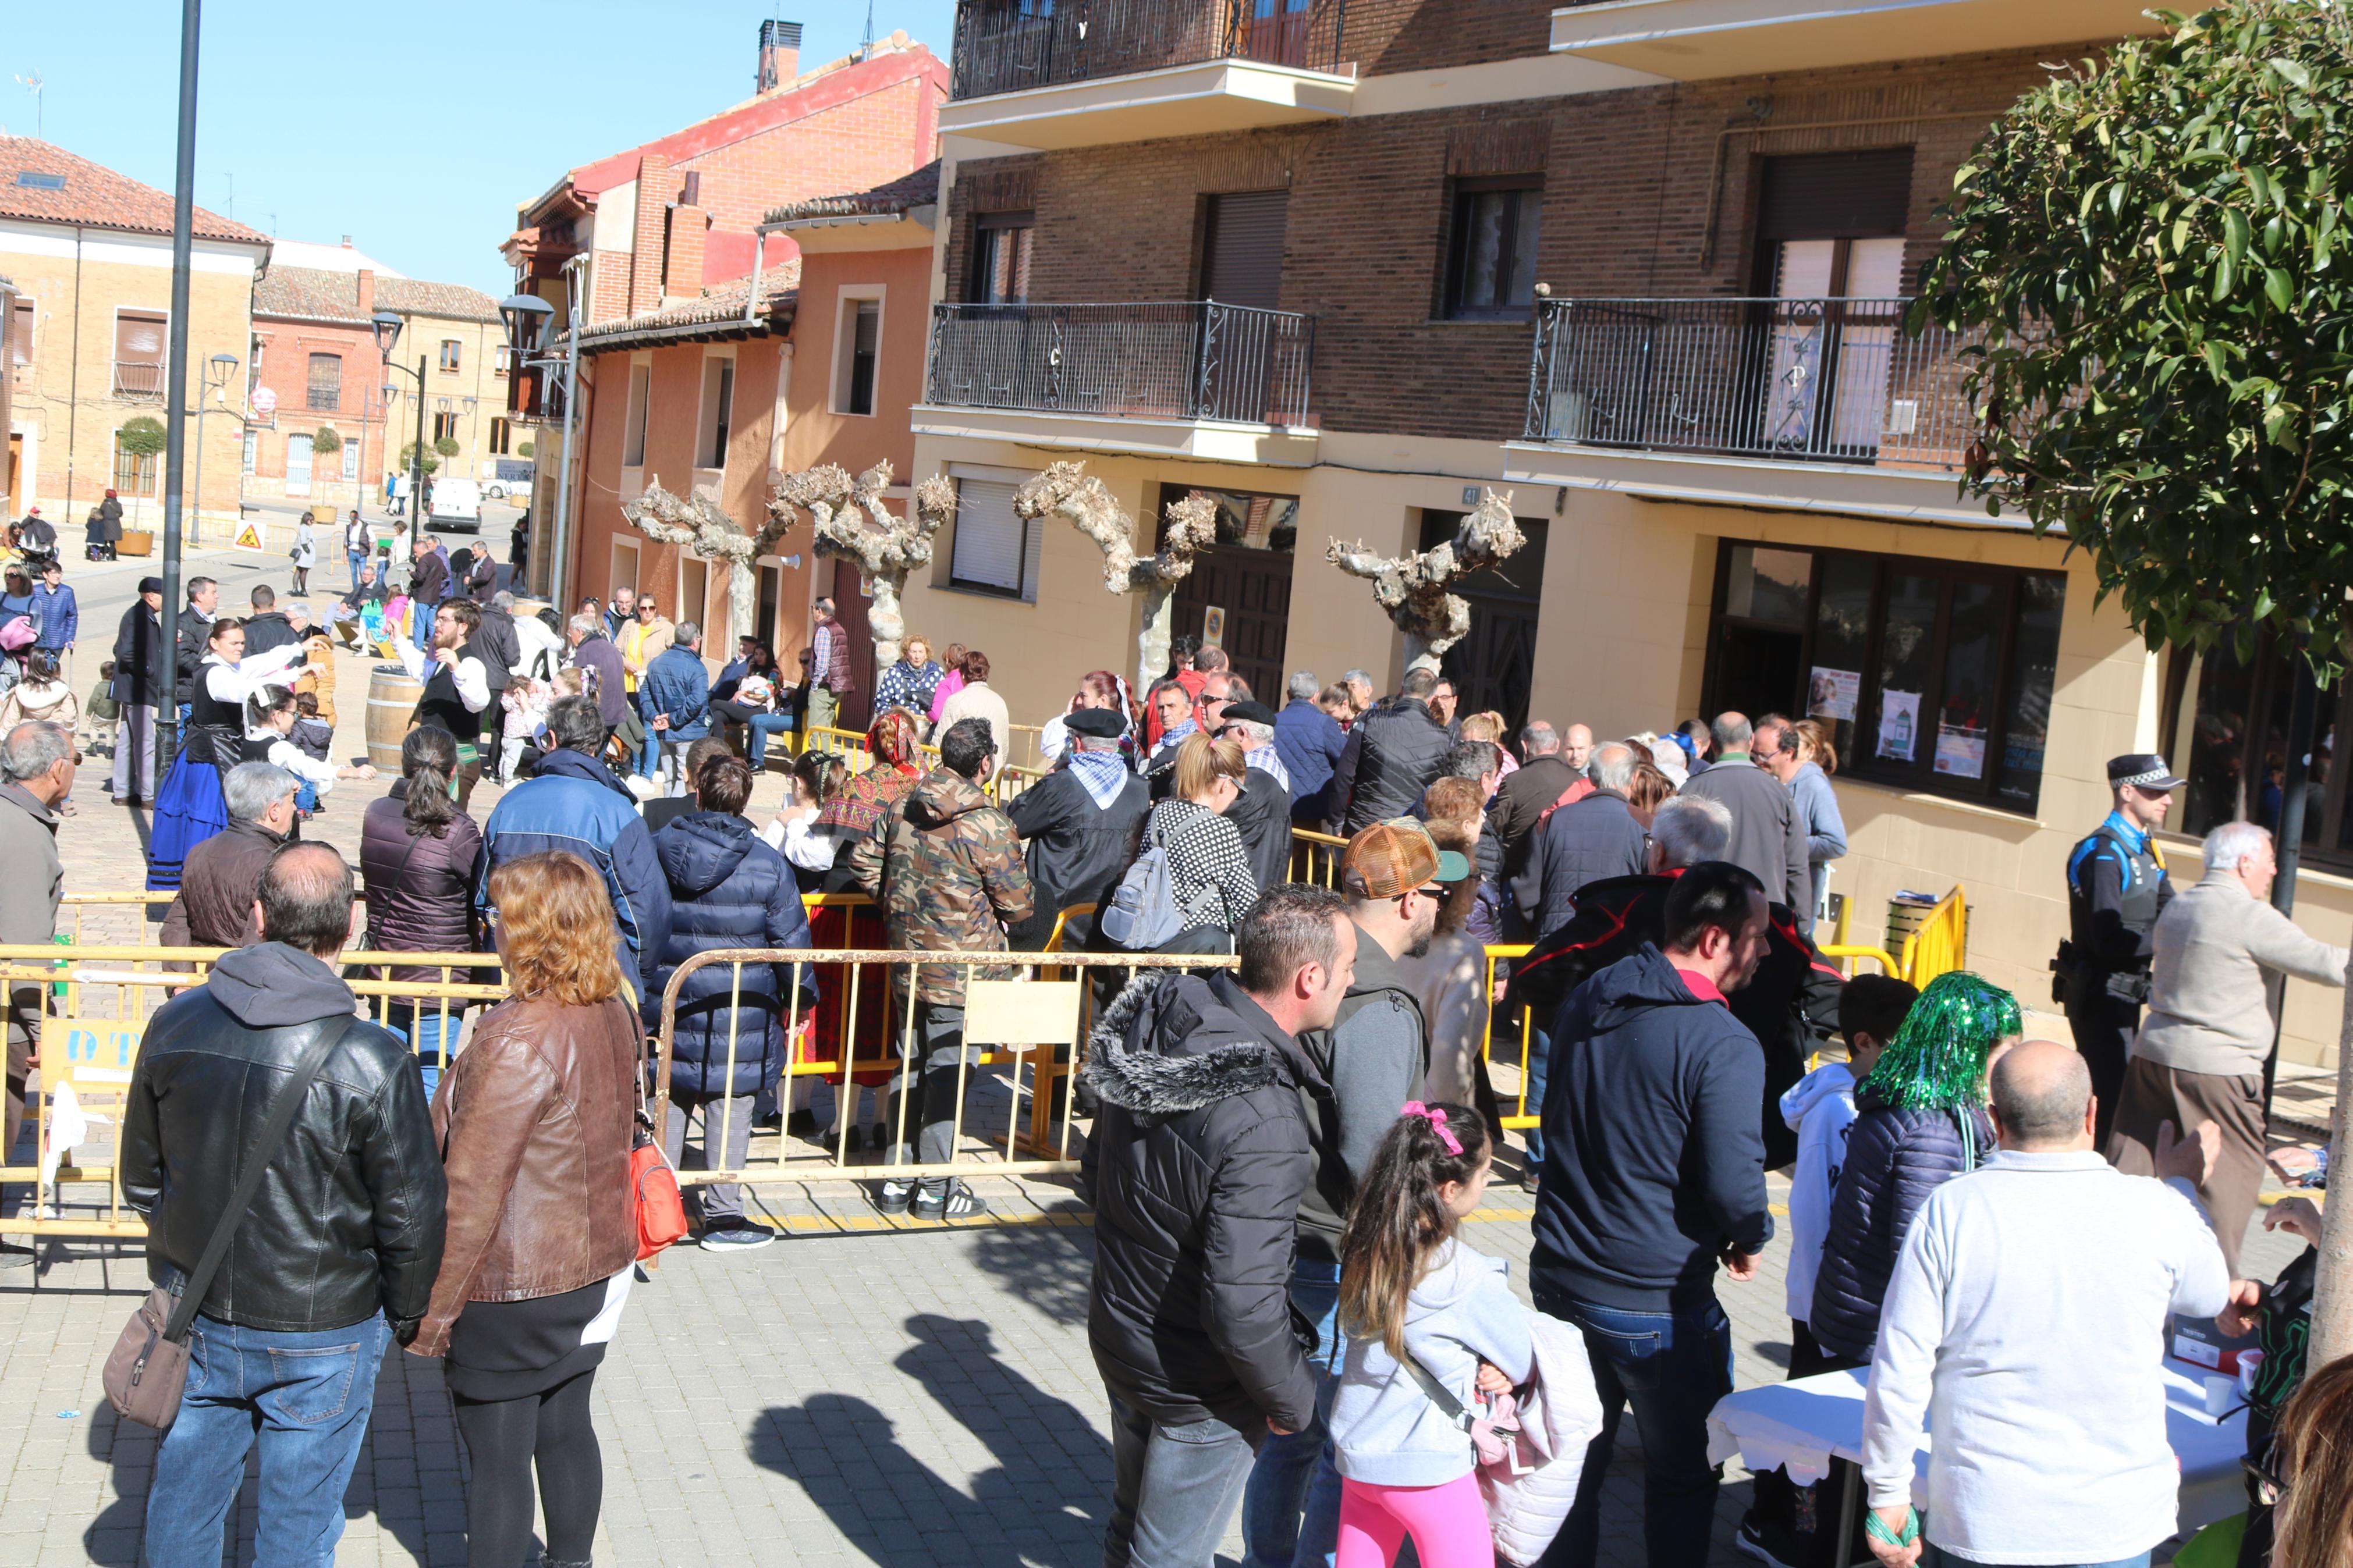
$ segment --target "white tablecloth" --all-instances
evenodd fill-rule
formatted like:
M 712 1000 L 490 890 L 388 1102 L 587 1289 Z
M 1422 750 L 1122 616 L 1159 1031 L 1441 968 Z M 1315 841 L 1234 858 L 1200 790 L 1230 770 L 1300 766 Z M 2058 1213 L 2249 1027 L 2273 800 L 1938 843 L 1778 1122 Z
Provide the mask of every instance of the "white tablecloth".
M 1843 1371 L 1736 1392 L 1721 1401 L 1710 1416 L 1710 1458 L 1719 1463 L 1736 1455 L 1752 1473 L 1785 1468 L 1797 1484 L 1809 1485 L 1827 1475 L 1833 1457 L 1860 1464 L 1865 1379 L 1860 1373 Z M 2164 1365 L 2168 1439 L 2182 1467 L 2178 1531 L 2183 1535 L 2245 1509 L 2241 1461 L 2245 1447 L 2243 1407 L 2218 1422 L 2205 1414 L 2203 1369 L 2169 1359 Z M 1925 1506 L 1929 1441 L 1925 1432 L 1915 1458 L 1914 1505 Z

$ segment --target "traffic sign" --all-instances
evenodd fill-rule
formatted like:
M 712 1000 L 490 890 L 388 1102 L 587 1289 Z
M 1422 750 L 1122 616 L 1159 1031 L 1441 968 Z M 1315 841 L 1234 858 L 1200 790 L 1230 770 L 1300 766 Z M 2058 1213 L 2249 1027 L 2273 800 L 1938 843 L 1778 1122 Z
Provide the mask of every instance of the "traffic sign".
M 266 552 L 259 523 L 250 520 L 241 520 L 236 531 L 231 547 L 237 551 L 261 553 Z

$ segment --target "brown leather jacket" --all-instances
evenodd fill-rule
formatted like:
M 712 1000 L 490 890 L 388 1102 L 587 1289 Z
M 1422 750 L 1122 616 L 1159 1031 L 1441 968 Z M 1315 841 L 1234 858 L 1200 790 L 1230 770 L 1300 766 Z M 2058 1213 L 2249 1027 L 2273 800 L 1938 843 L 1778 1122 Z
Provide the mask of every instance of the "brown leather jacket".
M 516 998 L 487 1013 L 440 1087 L 431 1109 L 448 1184 L 448 1238 L 428 1310 L 411 1351 L 428 1355 L 445 1352 L 451 1325 L 469 1300 L 518 1300 L 564 1293 L 609 1277 L 634 1261 L 638 1237 L 629 1169 L 639 1036 L 625 999 L 579 1008 L 548 999 Z

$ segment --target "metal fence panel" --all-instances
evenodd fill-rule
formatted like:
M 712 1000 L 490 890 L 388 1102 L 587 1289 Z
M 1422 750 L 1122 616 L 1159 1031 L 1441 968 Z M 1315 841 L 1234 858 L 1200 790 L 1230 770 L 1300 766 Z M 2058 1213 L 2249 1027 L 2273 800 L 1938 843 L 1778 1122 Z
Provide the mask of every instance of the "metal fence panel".
M 1229 58 L 1326 72 L 1340 68 L 1345 31 L 1345 0 L 1277 0 L 1268 8 L 1257 0 L 961 0 L 955 26 L 952 95 L 956 100 Z
M 1141 301 L 1123 303 L 938 304 L 934 310 L 925 401 L 934 405 L 1301 426 L 1307 422 L 1313 350 L 1313 321 L 1302 314 L 1205 301 Z

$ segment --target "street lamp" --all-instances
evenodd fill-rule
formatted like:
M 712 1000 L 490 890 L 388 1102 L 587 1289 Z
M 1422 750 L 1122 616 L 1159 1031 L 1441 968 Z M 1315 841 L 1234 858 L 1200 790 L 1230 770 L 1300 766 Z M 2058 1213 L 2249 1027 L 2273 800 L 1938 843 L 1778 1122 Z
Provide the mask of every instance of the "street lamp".
M 224 352 L 208 358 L 204 366 L 204 384 L 197 408 L 197 436 L 194 474 L 195 500 L 189 510 L 189 542 L 192 547 L 201 547 L 202 463 L 206 415 L 212 411 L 211 403 L 223 395 L 240 362 L 236 356 Z
M 533 554 L 547 561 L 547 587 L 550 597 L 561 605 L 566 596 L 563 577 L 569 512 L 570 463 L 577 362 L 576 342 L 567 343 L 562 361 L 566 368 L 563 440 L 559 461 L 559 479 L 556 512 L 549 531 L 551 548 L 543 554 L 535 550 Z M 553 323 L 554 307 L 536 294 L 520 291 L 501 302 L 499 310 L 506 332 L 516 381 L 526 366 L 544 370 L 558 363 L 554 357 L 535 357 Z M 575 274 L 567 286 L 567 318 L 576 337 L 579 283 Z M 565 264 L 568 268 L 576 267 L 583 258 L 576 256 Z
M 416 434 L 411 469 L 410 511 L 412 538 L 421 531 L 422 522 L 425 397 L 427 361 L 421 352 L 414 375 L 417 385 Z M 370 324 L 385 370 L 409 374 L 406 367 L 393 364 L 390 357 L 405 324 L 398 313 L 382 309 L 373 313 Z

